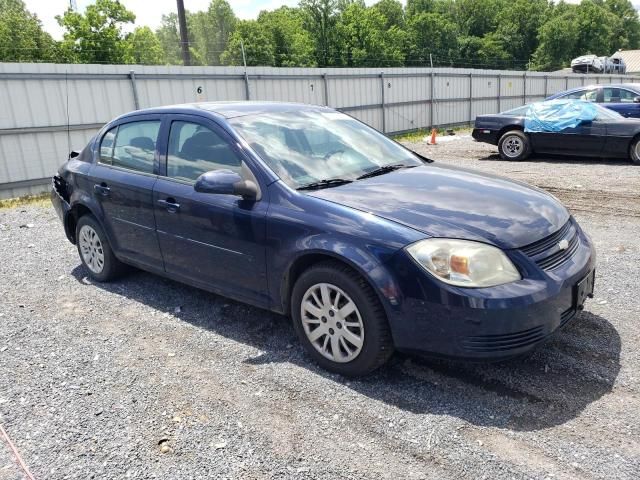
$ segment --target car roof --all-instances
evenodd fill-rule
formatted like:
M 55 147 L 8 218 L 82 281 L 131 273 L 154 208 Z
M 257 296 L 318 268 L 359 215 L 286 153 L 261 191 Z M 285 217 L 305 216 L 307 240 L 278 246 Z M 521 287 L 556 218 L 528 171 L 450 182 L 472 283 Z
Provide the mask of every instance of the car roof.
M 181 104 L 155 107 L 139 110 L 122 115 L 120 118 L 125 118 L 129 116 L 162 113 L 166 114 L 173 113 L 187 113 L 198 114 L 207 113 L 227 119 L 247 115 L 256 115 L 268 113 L 281 112 L 331 110 L 327 107 L 307 104 L 287 102 L 247 101 L 227 101 L 225 102 L 202 102 Z
M 601 87 L 627 88 L 638 91 L 640 91 L 640 84 L 628 83 L 612 83 L 610 84 L 594 84 L 581 86 L 565 90 L 561 92 L 558 92 L 558 94 L 563 93 L 570 93 L 587 89 L 593 89 Z

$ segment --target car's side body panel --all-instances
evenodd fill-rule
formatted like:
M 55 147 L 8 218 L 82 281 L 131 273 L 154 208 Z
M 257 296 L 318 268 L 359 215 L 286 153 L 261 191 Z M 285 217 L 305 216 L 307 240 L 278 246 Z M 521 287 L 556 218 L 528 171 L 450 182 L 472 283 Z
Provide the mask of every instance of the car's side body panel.
M 385 303 L 391 308 L 396 300 L 397 290 L 392 277 L 383 267 L 384 263 L 390 260 L 397 250 L 420 239 L 426 238 L 425 234 L 373 215 L 310 196 L 295 193 L 279 181 L 269 186 L 270 204 L 267 222 L 266 255 L 270 294 L 274 302 L 273 310 L 284 312 L 288 311 L 288 294 L 291 286 L 290 281 L 291 268 L 305 256 L 321 255 L 346 262 L 370 280 Z
M 594 121 L 558 132 L 546 132 L 526 133 L 531 140 L 532 151 L 538 153 L 558 154 L 575 156 L 592 157 L 628 158 L 630 144 L 635 137 L 640 134 L 640 122 L 636 119 L 626 119 L 622 118 L 618 120 L 607 119 Z M 503 133 L 509 130 L 524 130 L 524 117 L 504 114 L 489 114 L 477 116 L 472 134 L 475 140 L 486 143 L 497 145 Z

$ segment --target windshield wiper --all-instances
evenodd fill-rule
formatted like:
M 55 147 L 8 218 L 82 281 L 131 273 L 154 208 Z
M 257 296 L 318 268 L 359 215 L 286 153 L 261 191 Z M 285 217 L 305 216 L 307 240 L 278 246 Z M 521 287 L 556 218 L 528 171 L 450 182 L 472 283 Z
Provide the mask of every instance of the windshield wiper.
M 352 180 L 343 179 L 339 178 L 332 179 L 325 179 L 303 185 L 297 188 L 297 190 L 311 190 L 334 187 L 345 184 L 352 183 Z
M 411 168 L 416 165 L 394 164 L 390 164 L 392 165 L 387 165 L 377 168 L 357 177 L 357 180 L 368 178 L 380 175 L 396 170 L 403 168 Z

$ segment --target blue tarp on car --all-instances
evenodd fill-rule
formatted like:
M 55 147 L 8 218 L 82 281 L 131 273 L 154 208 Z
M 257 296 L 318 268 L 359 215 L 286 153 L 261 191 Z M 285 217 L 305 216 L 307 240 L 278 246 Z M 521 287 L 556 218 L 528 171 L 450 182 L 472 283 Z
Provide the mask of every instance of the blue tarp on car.
M 591 121 L 596 117 L 597 109 L 593 103 L 580 100 L 561 100 L 553 100 L 531 104 L 525 117 L 525 132 L 558 132 L 568 128 L 574 128 L 582 123 Z

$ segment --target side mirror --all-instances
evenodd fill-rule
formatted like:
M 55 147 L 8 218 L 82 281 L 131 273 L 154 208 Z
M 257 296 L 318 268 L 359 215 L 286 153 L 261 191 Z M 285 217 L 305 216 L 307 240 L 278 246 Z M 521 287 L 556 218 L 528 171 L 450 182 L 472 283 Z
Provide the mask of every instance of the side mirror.
M 636 96 L 635 98 L 634 96 L 633 103 L 640 103 L 640 96 Z
M 216 194 L 236 195 L 248 200 L 256 200 L 258 192 L 256 184 L 251 180 L 244 180 L 238 173 L 228 170 L 215 170 L 204 173 L 197 178 L 194 186 L 194 190 L 201 193 Z

